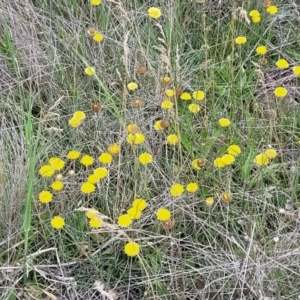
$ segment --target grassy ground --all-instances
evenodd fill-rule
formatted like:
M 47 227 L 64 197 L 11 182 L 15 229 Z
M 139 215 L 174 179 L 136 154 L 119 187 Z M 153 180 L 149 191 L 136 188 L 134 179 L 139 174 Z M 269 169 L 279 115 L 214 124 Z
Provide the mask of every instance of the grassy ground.
M 88 0 L 30 0 L 21 2 L 4 0 L 0 4 L 0 230 L 0 299 L 269 299 L 297 299 L 300 294 L 299 201 L 300 121 L 298 103 L 300 99 L 299 82 L 291 68 L 300 64 L 299 2 L 290 0 L 273 2 L 279 8 L 276 15 L 268 15 L 262 1 L 177 1 L 123 1 L 103 0 L 100 6 L 91 6 Z M 81 192 L 81 185 L 96 167 L 104 166 L 97 159 L 113 143 L 121 144 L 121 151 L 107 167 L 110 175 L 97 183 L 96 191 L 88 195 Z M 148 205 L 140 218 L 127 228 L 118 227 L 117 218 L 126 212 L 135 198 L 144 198 Z M 52 157 L 59 157 L 65 161 L 65 167 L 50 178 L 41 177 L 38 170 Z M 214 166 L 214 160 L 223 155 L 233 143 L 242 149 L 232 165 L 221 168 Z M 43 190 L 51 191 L 51 184 L 59 172 L 65 187 L 60 192 L 53 192 L 53 200 L 47 204 L 39 202 L 39 193 Z M 134 146 L 127 144 L 127 124 L 136 124 L 146 139 L 141 145 Z M 74 149 L 94 157 L 95 163 L 89 167 L 67 159 L 67 153 Z M 198 182 L 199 190 L 194 193 L 184 192 L 180 197 L 172 197 L 170 187 L 177 182 L 185 186 L 190 182 Z M 265 166 L 257 166 L 252 160 L 266 149 L 276 149 L 278 156 Z M 94 207 L 102 214 L 103 226 L 92 230 L 84 211 Z M 169 229 L 156 218 L 156 211 L 164 206 L 172 213 L 173 227 Z M 167 89 L 177 89 L 178 94 L 171 98 L 175 106 L 168 111 L 160 108 Z M 191 93 L 196 90 L 205 91 L 205 100 L 180 100 L 179 90 Z M 132 239 L 141 247 L 139 256 L 129 257 L 124 253 L 124 245 Z M 86 118 L 78 128 L 71 128 L 68 122 L 75 111 L 85 111 Z M 97 44 L 87 32 L 92 26 L 104 34 L 103 42 Z M 268 47 L 267 62 L 263 65 L 255 49 L 259 44 Z M 162 16 L 157 20 L 149 18 L 147 11 L 151 5 L 162 9 Z M 58 215 L 64 218 L 65 225 L 60 231 L 51 227 L 51 219 Z M 144 152 L 152 153 L 153 162 L 145 166 L 139 162 L 139 155 Z M 283 85 L 289 92 L 282 100 L 274 96 L 274 89 Z M 155 121 L 167 119 L 171 125 L 160 131 L 154 130 Z M 260 10 L 261 22 L 254 24 L 248 14 L 253 9 Z M 177 134 L 181 142 L 174 146 L 167 145 L 168 134 Z M 290 64 L 287 69 L 278 69 L 275 61 L 284 57 Z M 189 103 L 199 103 L 201 111 L 193 115 L 188 109 Z M 221 127 L 217 121 L 227 117 L 231 123 L 227 128 Z M 84 69 L 90 66 L 95 68 L 95 76 L 85 76 Z M 193 159 L 201 159 L 201 170 L 195 170 L 192 165 Z M 243 45 L 236 45 L 235 38 L 245 36 L 248 41 Z M 128 82 L 137 82 L 140 88 L 129 92 Z M 102 105 L 97 113 L 90 108 L 93 102 Z M 225 191 L 233 197 L 227 202 L 221 197 Z M 138 98 L 142 101 L 142 107 L 135 107 L 132 102 Z M 215 198 L 212 206 L 207 205 L 207 197 Z M 170 83 L 163 83 L 164 76 L 172 78 Z M 146 67 L 146 74 L 140 74 L 140 67 Z

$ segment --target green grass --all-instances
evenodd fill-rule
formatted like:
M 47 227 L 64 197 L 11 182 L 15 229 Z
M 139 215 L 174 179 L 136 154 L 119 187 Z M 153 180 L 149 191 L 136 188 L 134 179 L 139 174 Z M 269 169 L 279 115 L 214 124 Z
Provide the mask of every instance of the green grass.
M 153 5 L 161 8 L 163 15 L 157 21 L 146 15 L 149 5 L 144 1 L 103 1 L 99 7 L 92 7 L 88 1 L 60 1 L 30 0 L 22 4 L 5 1 L 1 4 L 0 37 L 0 299 L 252 299 L 297 299 L 300 287 L 298 220 L 299 208 L 299 160 L 300 156 L 299 79 L 294 76 L 291 67 L 300 64 L 299 47 L 300 30 L 297 7 L 293 0 L 276 2 L 280 12 L 276 15 L 268 15 L 260 2 L 258 7 L 255 2 L 226 1 L 223 5 L 207 0 L 204 5 L 193 1 L 154 1 Z M 110 176 L 99 182 L 94 193 L 87 195 L 80 192 L 80 186 L 99 164 L 98 156 L 114 143 L 121 144 L 121 152 L 108 167 Z M 199 89 L 206 93 L 205 100 L 199 102 L 202 111 L 193 115 L 188 109 L 190 102 L 173 97 L 174 107 L 169 111 L 162 110 L 160 104 L 165 99 L 164 90 L 177 88 L 190 93 Z M 141 217 L 128 228 L 120 228 L 117 224 L 118 217 L 126 212 L 135 198 L 144 198 L 148 204 Z M 54 155 L 66 161 L 64 168 L 49 179 L 41 177 L 38 170 Z M 224 168 L 215 168 L 213 160 L 224 155 L 231 144 L 239 145 L 242 151 L 233 164 Z M 65 189 L 53 193 L 53 200 L 48 204 L 39 203 L 38 196 L 42 190 L 51 190 L 51 184 L 58 173 L 62 175 Z M 128 145 L 126 126 L 134 122 L 147 139 L 142 145 Z M 67 160 L 66 155 L 72 148 L 94 157 L 95 163 L 87 169 L 78 161 Z M 185 186 L 190 182 L 198 182 L 199 190 L 193 194 L 186 192 L 180 197 L 172 197 L 169 191 L 174 182 Z M 253 161 L 255 156 L 269 148 L 275 149 L 279 155 L 266 166 L 256 167 Z M 102 215 L 104 223 L 99 230 L 91 230 L 84 211 L 93 207 Z M 174 227 L 167 231 L 156 217 L 157 210 L 163 206 L 171 211 Z M 78 128 L 70 128 L 68 121 L 76 110 L 83 110 L 87 117 Z M 124 246 L 131 239 L 140 245 L 140 256 L 130 258 L 124 252 Z M 248 24 L 242 13 L 257 9 L 261 12 L 261 23 Z M 261 65 L 255 50 L 258 45 L 268 46 L 267 65 Z M 87 32 L 91 26 L 105 35 L 101 43 L 94 42 Z M 64 218 L 65 226 L 59 231 L 51 227 L 51 219 L 58 214 Z M 283 99 L 276 99 L 273 93 L 277 86 L 286 86 L 289 94 Z M 153 162 L 146 166 L 139 163 L 139 155 L 146 151 L 153 155 Z M 155 122 L 166 118 L 171 124 L 161 132 L 153 128 Z M 279 70 L 275 64 L 278 58 L 286 58 L 291 66 L 286 70 Z M 181 137 L 177 146 L 167 145 L 167 135 L 175 133 Z M 194 170 L 191 163 L 196 158 L 203 158 L 205 165 L 199 170 Z M 228 128 L 221 128 L 217 121 L 224 116 L 232 122 Z M 84 69 L 88 66 L 95 66 L 96 76 L 85 76 Z M 239 46 L 235 44 L 236 36 L 247 36 L 247 44 Z M 224 191 L 232 193 L 232 198 L 228 204 L 221 199 Z M 139 84 L 137 91 L 128 91 L 127 84 L 132 81 Z M 102 105 L 99 113 L 90 109 L 93 102 Z M 142 99 L 142 107 L 136 108 L 132 104 L 135 99 Z M 214 205 L 207 206 L 206 197 L 214 197 Z M 141 65 L 148 70 L 143 76 L 137 72 Z M 162 78 L 169 75 L 172 83 L 164 84 Z

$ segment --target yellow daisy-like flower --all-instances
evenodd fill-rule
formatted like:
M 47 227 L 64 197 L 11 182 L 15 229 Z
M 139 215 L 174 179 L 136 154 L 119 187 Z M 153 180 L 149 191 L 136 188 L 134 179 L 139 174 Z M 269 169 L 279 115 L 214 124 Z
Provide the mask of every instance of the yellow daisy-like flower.
M 98 159 L 100 163 L 107 164 L 111 163 L 113 158 L 111 154 L 109 153 L 105 153 L 107 152 L 103 153 L 99 156 L 99 158 Z
M 195 182 L 191 182 L 187 184 L 186 189 L 189 193 L 194 193 L 199 189 L 199 185 Z
M 139 207 L 131 207 L 131 208 L 127 210 L 127 214 L 130 218 L 134 220 L 135 219 L 139 219 L 141 217 L 142 213 L 143 212 L 139 209 L 137 208 Z
M 51 188 L 55 191 L 59 191 L 63 189 L 64 185 L 65 184 L 61 181 L 57 180 L 58 181 L 54 181 L 51 185 Z
M 146 165 L 152 162 L 152 155 L 146 152 L 142 153 L 139 157 L 139 162 L 144 165 Z
M 140 134 L 139 132 L 134 134 L 130 133 L 128 134 L 127 138 L 127 142 L 132 145 L 132 144 L 137 145 L 138 145 L 144 142 L 145 141 L 145 137 L 141 132 Z
M 119 226 L 124 227 L 129 227 L 132 223 L 132 221 L 131 217 L 127 214 L 122 214 L 124 215 L 120 215 L 118 219 L 118 222 L 117 222 Z
M 54 173 L 54 168 L 50 165 L 44 165 L 40 168 L 39 173 L 40 175 L 44 177 L 51 177 Z
M 265 153 L 263 153 L 256 155 L 256 156 L 253 161 L 256 165 L 260 166 L 264 165 L 268 165 L 270 161 L 268 157 Z
M 195 159 L 192 161 L 192 167 L 196 170 L 200 170 L 202 166 L 206 165 L 205 164 L 204 160 L 199 158 Z
M 230 192 L 223 192 L 222 194 L 222 198 L 223 202 L 228 203 L 232 198 L 232 196 Z
M 83 121 L 86 117 L 85 113 L 82 111 L 75 111 L 73 115 L 73 117 L 81 121 Z
M 171 89 L 169 89 L 165 91 L 165 95 L 170 98 L 174 96 L 175 95 L 175 91 Z
M 175 134 L 171 134 L 167 136 L 167 140 L 168 144 L 173 146 L 179 143 L 179 137 Z
M 213 197 L 209 197 L 205 199 L 207 200 L 205 201 L 207 206 L 209 207 L 213 205 L 214 203 L 214 198 Z
M 135 198 L 132 204 L 132 207 L 137 209 L 138 210 L 142 211 L 147 207 L 147 203 L 144 199 L 140 198 L 137 198 L 136 200 Z
M 99 33 L 94 34 L 93 36 L 93 40 L 97 42 L 101 42 L 103 39 L 103 35 L 102 34 L 98 32 Z
M 300 76 L 300 65 L 298 66 L 294 66 L 292 69 L 295 76 Z
M 276 150 L 271 148 L 269 149 L 268 149 L 263 153 L 270 159 L 275 159 L 277 156 L 278 155 Z
M 262 45 L 258 46 L 256 49 L 256 53 L 260 55 L 265 55 L 267 52 L 267 47 Z
M 90 0 L 91 5 L 97 6 L 101 4 L 101 0 Z
M 138 88 L 138 84 L 134 82 L 131 82 L 127 84 L 128 91 L 129 90 L 133 91 L 136 90 Z
M 132 133 L 133 134 L 137 133 L 139 129 L 137 125 L 135 124 L 131 124 L 127 125 L 126 129 L 128 133 Z
M 55 229 L 60 229 L 64 227 L 65 223 L 64 218 L 63 218 L 59 216 L 54 216 L 56 217 L 52 218 L 51 222 L 51 226 Z
M 58 171 L 62 169 L 63 169 L 63 168 L 65 164 L 63 160 L 57 157 L 53 157 L 49 159 L 49 165 L 53 167 L 54 170 L 58 170 Z
M 245 44 L 247 41 L 246 37 L 242 36 L 238 36 L 235 40 L 235 43 L 239 45 Z
M 225 118 L 220 118 L 218 122 L 221 127 L 226 127 L 230 126 L 231 123 L 229 119 Z
M 99 178 L 94 174 L 90 174 L 87 179 L 87 182 L 94 184 L 96 184 L 99 180 Z
M 148 10 L 148 14 L 151 18 L 156 19 L 160 18 L 162 14 L 160 9 L 157 7 L 150 7 Z
M 90 227 L 96 229 L 100 228 L 101 227 L 103 223 L 102 219 L 95 217 L 97 218 L 94 218 L 90 219 L 89 224 Z
M 192 99 L 192 97 L 190 93 L 186 92 L 185 92 L 181 94 L 180 99 L 183 100 L 187 101 Z
M 157 120 L 159 121 L 156 121 L 154 125 L 154 129 L 158 131 L 164 130 L 164 126 L 163 128 L 161 121 L 162 123 L 162 120 Z
M 269 14 L 276 14 L 278 12 L 278 8 L 276 6 L 272 5 L 273 6 L 269 6 L 266 10 Z
M 75 150 L 72 150 L 68 152 L 67 157 L 67 158 L 71 160 L 75 160 L 80 157 L 81 153 L 79 151 Z
M 127 256 L 132 257 L 137 256 L 140 252 L 140 246 L 135 242 L 131 241 L 127 243 L 124 248 L 124 251 Z
M 204 99 L 205 97 L 205 93 L 203 91 L 199 90 L 198 90 L 194 92 L 193 93 L 192 95 L 195 100 L 200 101 Z
M 85 155 L 81 158 L 80 163 L 87 167 L 93 164 L 94 162 L 94 158 L 91 156 L 89 155 Z
M 190 104 L 188 107 L 189 111 L 195 114 L 199 112 L 200 110 L 200 106 L 197 104 Z
M 255 23 L 259 23 L 261 21 L 261 17 L 259 16 L 256 16 L 252 17 L 252 22 Z
M 249 12 L 249 16 L 251 17 L 260 16 L 260 14 L 258 10 L 252 10 Z
M 167 221 L 171 219 L 171 213 L 169 209 L 164 208 L 160 208 L 159 210 L 158 208 L 156 215 L 158 220 L 163 221 Z
M 80 126 L 82 122 L 78 119 L 73 117 L 68 121 L 68 123 L 71 127 L 76 128 Z
M 162 102 L 161 107 L 163 109 L 171 109 L 174 105 L 174 103 L 173 102 L 169 100 L 166 100 Z
M 277 87 L 274 92 L 275 96 L 279 98 L 282 98 L 286 96 L 288 92 L 286 88 L 282 87 Z
M 232 144 L 234 145 L 230 145 L 227 150 L 227 153 L 233 156 L 237 156 L 241 153 L 241 149 L 238 145 Z
M 86 67 L 84 71 L 85 73 L 85 74 L 89 76 L 93 76 L 95 73 L 95 68 L 93 67 L 87 67 L 87 69 Z
M 224 168 L 226 165 L 222 158 L 220 156 L 218 159 L 217 157 L 214 161 L 214 166 L 218 168 Z
M 235 161 L 235 157 L 232 155 L 228 154 L 224 154 L 221 158 L 224 163 L 226 166 L 229 165 L 233 164 Z
M 119 154 L 121 150 L 120 144 L 116 143 L 115 143 L 113 144 L 112 144 L 108 147 L 108 151 L 110 154 L 114 156 L 119 155 Z
M 167 84 L 171 82 L 171 78 L 169 76 L 165 76 L 163 79 L 163 83 Z
M 92 219 L 97 218 L 98 214 L 99 213 L 97 209 L 93 208 L 89 209 L 88 211 L 86 211 L 85 215 L 88 219 Z
M 177 197 L 181 196 L 184 192 L 184 186 L 180 184 L 176 184 L 172 185 L 170 189 L 170 193 L 173 197 Z
M 285 69 L 289 67 L 289 64 L 287 60 L 285 59 L 280 59 L 276 62 L 276 66 L 281 69 Z
M 52 201 L 53 196 L 51 192 L 44 190 L 43 191 L 39 193 L 39 201 L 42 203 L 48 203 Z
M 107 169 L 103 167 L 100 167 L 94 170 L 94 174 L 98 179 L 99 180 L 103 179 L 103 178 L 107 177 L 108 173 L 108 170 Z
M 96 188 L 95 185 L 89 182 L 86 182 L 82 184 L 81 187 L 81 192 L 87 194 L 89 194 L 95 191 Z

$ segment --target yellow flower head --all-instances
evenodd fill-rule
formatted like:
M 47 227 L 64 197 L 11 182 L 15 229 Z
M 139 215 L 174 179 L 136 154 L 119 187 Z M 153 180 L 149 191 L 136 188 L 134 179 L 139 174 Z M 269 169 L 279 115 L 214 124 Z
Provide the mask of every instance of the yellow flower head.
M 97 6 L 101 4 L 101 0 L 90 0 L 91 5 Z
M 133 257 L 138 255 L 140 251 L 140 247 L 136 242 L 130 241 L 132 242 L 129 242 L 125 245 L 124 250 L 125 254 L 128 256 Z
M 89 182 L 86 182 L 82 184 L 81 187 L 81 192 L 87 194 L 89 194 L 95 191 L 96 188 L 95 185 Z
M 139 157 L 139 162 L 144 165 L 146 165 L 152 162 L 152 155 L 146 152 L 142 153 Z
M 132 207 L 137 209 L 138 210 L 142 211 L 147 207 L 147 203 L 144 199 L 140 198 L 137 198 L 136 200 L 135 198 L 132 204 Z
M 160 208 L 159 210 L 158 208 L 156 215 L 158 220 L 163 221 L 167 221 L 171 219 L 171 214 L 169 210 L 165 208 Z
M 235 43 L 239 45 L 245 44 L 247 41 L 246 37 L 242 36 L 238 36 L 235 40 Z
M 276 14 L 278 12 L 278 8 L 276 6 L 272 5 L 273 6 L 270 6 L 266 9 L 269 14 Z
M 51 192 L 44 190 L 43 191 L 39 193 L 39 201 L 42 203 L 48 203 L 52 201 L 53 196 Z
M 169 76 L 165 76 L 163 79 L 163 83 L 167 84 L 171 82 L 171 78 Z
M 80 126 L 82 122 L 78 119 L 73 117 L 68 121 L 68 123 L 71 127 L 76 128 Z
M 282 87 L 277 87 L 274 92 L 275 96 L 279 98 L 282 98 L 286 96 L 288 92 L 286 88 Z
M 129 90 L 133 91 L 136 90 L 138 88 L 138 84 L 134 82 L 131 82 L 127 84 L 128 91 Z
M 93 40 L 97 42 L 101 42 L 103 39 L 103 35 L 101 33 L 97 32 L 97 33 L 93 35 Z
M 174 96 L 175 95 L 175 91 L 171 89 L 169 89 L 165 91 L 165 95 L 170 98 Z
M 229 146 L 227 150 L 227 153 L 233 156 L 237 156 L 241 153 L 241 149 L 238 145 L 232 144 L 234 145 Z
M 206 198 L 206 204 L 208 207 L 212 206 L 214 202 L 214 198 L 213 197 L 210 197 Z
M 131 207 L 131 208 L 127 210 L 127 215 L 132 219 L 139 219 L 141 217 L 142 211 L 137 207 Z
M 235 161 L 235 157 L 232 155 L 228 154 L 224 154 L 221 158 L 224 163 L 226 166 L 229 165 L 233 164 Z
M 94 184 L 96 184 L 99 180 L 99 178 L 94 174 L 90 174 L 87 179 L 87 182 Z
M 214 161 L 214 166 L 218 168 L 224 168 L 226 165 L 222 158 L 220 156 L 218 159 L 217 157 Z
M 134 134 L 130 133 L 128 134 L 127 138 L 127 142 L 132 145 L 137 145 L 143 143 L 145 141 L 145 137 L 141 132 L 140 134 L 139 132 Z
M 191 182 L 187 184 L 186 189 L 189 193 L 195 193 L 199 188 L 198 184 L 195 182 Z
M 199 158 L 195 159 L 192 161 L 192 167 L 196 170 L 200 170 L 202 166 L 203 167 L 205 165 L 205 161 L 203 159 Z
M 276 62 L 276 66 L 281 69 L 285 69 L 289 67 L 289 64 L 286 59 L 280 59 Z
M 100 228 L 101 227 L 103 223 L 102 219 L 95 217 L 97 218 L 94 218 L 90 219 L 89 224 L 90 227 L 96 229 Z
M 296 66 L 292 68 L 293 72 L 295 76 L 300 76 L 300 65 L 298 66 Z
M 85 215 L 88 219 L 92 219 L 97 218 L 98 214 L 99 213 L 97 209 L 93 208 L 89 209 L 88 211 L 86 211 Z
M 169 100 L 166 100 L 162 102 L 161 107 L 163 109 L 171 109 L 174 105 L 174 103 L 173 102 Z
M 119 155 L 121 149 L 120 144 L 116 143 L 113 144 L 112 144 L 108 147 L 108 151 L 110 154 L 114 156 Z
M 251 17 L 260 16 L 260 14 L 258 10 L 252 10 L 249 12 L 249 16 Z
M 157 120 L 159 121 L 156 121 L 154 125 L 154 129 L 158 131 L 165 129 L 164 128 L 162 125 L 162 120 Z
M 128 125 L 127 125 L 126 129 L 128 133 L 130 133 L 134 134 L 138 132 L 138 130 L 139 130 L 137 125 L 135 124 L 130 124 Z
M 150 7 L 148 10 L 148 14 L 151 18 L 156 19 L 160 18 L 161 14 L 162 16 L 161 10 L 157 7 Z
M 85 74 L 89 76 L 93 76 L 95 73 L 95 68 L 93 67 L 87 67 L 87 69 L 86 67 L 84 71 L 85 73 Z
M 172 185 L 170 189 L 170 193 L 173 197 L 177 197 L 181 196 L 184 192 L 184 188 L 183 185 L 179 184 L 175 184 L 173 185 Z
M 51 188 L 55 191 L 59 191 L 63 189 L 64 185 L 65 184 L 61 181 L 57 180 L 58 181 L 54 181 L 51 185 Z
M 194 92 L 193 93 L 192 95 L 195 100 L 200 101 L 204 99 L 205 97 L 205 93 L 203 91 L 199 90 L 198 90 Z
M 44 165 L 40 168 L 39 173 L 40 175 L 44 177 L 51 177 L 54 173 L 54 168 L 50 165 Z
M 96 168 L 94 171 L 94 175 L 98 178 L 98 180 L 104 179 L 103 178 L 107 177 L 108 174 L 108 170 L 107 169 L 103 167 L 98 167 L 100 168 Z
M 228 127 L 231 123 L 229 119 L 225 118 L 220 118 L 222 119 L 218 119 L 220 120 L 218 121 L 220 126 L 223 127 Z
M 82 111 L 75 111 L 73 115 L 73 118 L 75 118 L 81 121 L 83 121 L 86 117 L 85 113 Z
M 99 158 L 98 159 L 100 163 L 107 164 L 111 163 L 113 158 L 111 154 L 109 153 L 105 153 L 107 152 L 103 153 L 99 156 Z
M 275 159 L 277 156 L 278 155 L 276 150 L 271 148 L 269 149 L 268 149 L 263 153 L 270 159 Z
M 189 111 L 195 114 L 199 112 L 200 110 L 200 106 L 197 104 L 190 104 L 188 107 Z
M 173 146 L 179 143 L 179 137 L 175 134 L 171 134 L 167 136 L 167 140 L 168 144 Z
M 260 55 L 265 55 L 267 52 L 267 48 L 268 47 L 264 46 L 261 45 L 256 48 L 256 53 Z
M 261 21 L 261 17 L 259 16 L 256 16 L 252 17 L 252 22 L 255 23 L 259 23 Z
M 222 198 L 223 202 L 224 202 L 228 203 L 232 198 L 232 196 L 230 192 L 223 192 L 222 194 Z
M 87 167 L 93 164 L 94 162 L 94 160 L 92 156 L 88 155 L 85 155 L 81 158 L 80 163 Z
M 191 94 L 187 92 L 185 92 L 181 94 L 180 99 L 183 100 L 187 100 L 185 101 L 190 100 L 192 99 L 192 98 Z
M 118 222 L 117 222 L 119 226 L 124 227 L 129 227 L 132 223 L 132 221 L 131 217 L 127 214 L 122 214 L 124 215 L 120 215 L 118 219 Z
M 72 150 L 68 152 L 67 157 L 67 158 L 71 160 L 75 160 L 80 157 L 81 153 L 79 151 L 75 150 Z
M 270 161 L 269 160 L 268 156 L 264 153 L 263 153 L 256 155 L 256 156 L 253 161 L 256 165 L 260 166 L 264 165 L 268 165 Z
M 64 218 L 63 218 L 59 216 L 54 216 L 56 217 L 52 218 L 51 222 L 51 226 L 55 229 L 59 229 L 63 228 L 63 227 L 65 224 Z
M 61 170 L 64 166 L 65 164 L 63 160 L 57 157 L 53 157 L 49 159 L 49 165 L 52 166 L 54 170 Z

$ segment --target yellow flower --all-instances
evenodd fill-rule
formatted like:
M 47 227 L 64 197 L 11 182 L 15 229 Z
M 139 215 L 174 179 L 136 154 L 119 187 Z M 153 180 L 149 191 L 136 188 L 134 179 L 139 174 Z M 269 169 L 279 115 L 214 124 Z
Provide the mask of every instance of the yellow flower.
M 59 191 L 63 189 L 64 185 L 65 184 L 61 181 L 57 180 L 58 181 L 54 181 L 51 185 L 51 188 L 56 191 Z
M 146 165 L 152 162 L 152 155 L 146 152 L 142 153 L 139 157 L 139 162 L 144 165 Z
M 262 166 L 263 165 L 267 165 L 269 164 L 269 160 L 268 156 L 264 153 L 263 153 L 256 155 L 256 156 L 253 161 L 256 165 Z
M 55 229 L 59 229 L 63 228 L 63 227 L 65 224 L 64 218 L 63 218 L 59 216 L 54 216 L 56 217 L 52 218 L 51 222 L 51 226 Z
M 53 157 L 49 159 L 49 165 L 52 166 L 54 170 L 61 170 L 64 166 L 65 164 L 63 160 L 57 157 Z
M 103 35 L 102 34 L 98 32 L 99 33 L 94 34 L 93 36 L 93 40 L 97 42 L 101 42 L 103 39 Z
M 232 196 L 230 192 L 223 192 L 222 195 L 222 200 L 227 203 L 228 202 L 232 199 Z
M 174 104 L 173 102 L 169 100 L 166 100 L 162 102 L 161 107 L 163 109 L 170 109 L 172 108 Z
M 294 66 L 292 69 L 295 76 L 300 76 L 300 65 L 298 66 Z
M 139 219 L 141 216 L 142 212 L 139 208 L 138 210 L 138 207 L 131 207 L 131 208 L 127 210 L 127 215 L 132 219 Z
M 96 6 L 101 4 L 101 0 L 90 0 L 91 5 L 92 5 Z
M 163 78 L 163 82 L 166 84 L 170 83 L 171 82 L 171 78 L 168 76 L 166 76 Z
M 175 134 L 171 134 L 167 136 L 167 141 L 169 145 L 177 145 L 175 144 L 179 143 L 179 139 L 177 135 Z
M 99 180 L 99 178 L 94 174 L 90 174 L 87 179 L 87 182 L 94 184 L 96 184 Z
M 124 250 L 125 254 L 128 256 L 133 257 L 139 254 L 140 250 L 140 246 L 135 242 L 131 241 L 132 242 L 129 242 L 125 245 Z
M 282 98 L 286 96 L 288 92 L 286 88 L 282 87 L 277 87 L 274 92 L 275 96 L 279 98 Z
M 40 175 L 44 177 L 51 177 L 54 173 L 54 168 L 50 165 L 44 165 L 40 168 L 39 173 Z
M 206 198 L 206 204 L 208 207 L 212 206 L 214 202 L 214 198 L 213 197 L 210 197 Z
M 160 17 L 162 14 L 160 9 L 156 7 L 150 7 L 148 10 L 148 14 L 151 18 L 156 19 L 160 18 Z
M 88 219 L 92 219 L 97 218 L 98 214 L 99 213 L 97 209 L 93 208 L 89 209 L 88 211 L 86 211 L 85 215 Z
M 86 117 L 85 113 L 82 111 L 75 111 L 73 115 L 73 117 L 81 121 L 83 121 Z
M 241 149 L 238 145 L 232 144 L 234 145 L 229 146 L 227 150 L 228 154 L 235 156 L 237 156 L 241 153 Z
M 228 127 L 231 123 L 229 119 L 225 118 L 220 118 L 222 119 L 218 119 L 220 120 L 218 121 L 220 126 L 223 127 Z
M 267 149 L 264 153 L 269 159 L 273 159 L 277 157 L 277 155 L 278 155 L 276 150 L 271 148 L 269 149 Z
M 108 170 L 107 169 L 103 167 L 100 167 L 94 170 L 94 174 L 98 179 L 99 180 L 104 178 L 107 177 L 108 174 Z
M 89 76 L 93 76 L 95 73 L 95 68 L 93 67 L 87 67 L 87 69 L 86 67 L 84 71 L 85 73 L 85 74 Z
M 195 100 L 200 101 L 204 99 L 205 95 L 205 93 L 203 91 L 199 90 L 198 90 L 194 92 L 193 93 L 192 95 Z
M 80 126 L 81 125 L 81 121 L 79 119 L 72 117 L 68 122 L 68 123 L 71 127 L 76 128 Z
M 131 82 L 127 84 L 128 91 L 129 90 L 133 91 L 136 90 L 138 88 L 138 84 L 134 82 Z
M 162 121 L 163 120 L 160 120 L 156 121 L 154 125 L 154 129 L 158 131 L 165 129 L 164 128 L 161 123 Z
M 199 188 L 198 184 L 195 182 L 191 182 L 187 184 L 186 189 L 188 192 L 192 193 L 196 192 Z
M 137 209 L 138 210 L 142 211 L 147 207 L 147 203 L 144 199 L 140 198 L 137 198 L 136 200 L 135 198 L 132 204 L 132 207 Z
M 81 158 L 80 163 L 87 167 L 88 166 L 92 165 L 94 162 L 94 160 L 92 156 L 88 155 L 85 155 Z
M 171 219 L 171 214 L 169 210 L 165 208 L 160 208 L 159 210 L 158 208 L 156 215 L 158 220 L 163 221 L 167 221 Z
M 43 191 L 39 193 L 39 201 L 42 203 L 48 203 L 52 201 L 53 196 L 51 192 L 44 190 Z
M 130 133 L 134 134 L 138 132 L 138 126 L 135 124 L 130 124 L 128 125 L 127 125 L 126 129 L 128 133 Z
M 266 9 L 269 14 L 276 14 L 278 12 L 278 8 L 276 6 L 272 5 L 273 6 L 270 6 Z
M 81 187 L 81 192 L 87 194 L 89 194 L 95 191 L 96 188 L 95 185 L 89 182 L 86 182 L 82 184 Z
M 104 164 L 108 164 L 111 163 L 113 158 L 111 154 L 104 152 L 106 153 L 102 153 L 99 157 L 98 159 L 99 161 L 100 162 Z
M 127 137 L 127 142 L 132 145 L 132 144 L 137 145 L 143 143 L 145 140 L 145 136 L 141 133 L 134 133 L 136 134 L 129 133 Z
M 261 45 L 256 48 L 256 53 L 260 55 L 265 55 L 267 52 L 267 48 L 268 47 L 264 46 Z
M 214 166 L 220 168 L 224 168 L 226 165 L 222 158 L 220 156 L 218 159 L 217 157 L 214 161 Z
M 260 14 L 258 10 L 252 10 L 249 12 L 249 16 L 251 17 L 260 16 Z
M 129 227 L 132 223 L 132 221 L 131 217 L 127 214 L 122 214 L 124 215 L 120 215 L 118 219 L 118 222 L 117 222 L 119 226 L 124 227 Z
M 225 165 L 230 165 L 235 162 L 235 157 L 232 155 L 228 154 L 224 154 L 221 158 Z
M 119 155 L 121 148 L 119 144 L 115 143 L 113 144 L 111 144 L 108 148 L 108 152 L 112 155 L 114 156 Z
M 185 92 L 181 94 L 180 99 L 183 100 L 191 100 L 192 98 L 191 94 L 187 92 Z
M 276 66 L 281 69 L 285 69 L 289 67 L 289 64 L 286 59 L 280 59 L 276 62 Z
M 261 21 L 261 17 L 259 16 L 256 16 L 252 17 L 252 22 L 255 23 L 259 23 Z
M 175 93 L 174 90 L 169 89 L 165 91 L 165 95 L 170 98 L 174 96 Z
M 196 112 L 197 114 L 200 110 L 200 106 L 197 104 L 190 104 L 188 107 L 189 111 L 195 114 Z
M 89 224 L 90 227 L 96 229 L 100 228 L 101 227 L 103 222 L 102 219 L 95 217 L 97 218 L 94 218 L 90 219 Z
M 174 197 L 178 197 L 182 195 L 184 191 L 184 189 L 183 185 L 179 184 L 175 184 L 171 186 L 170 190 L 170 194 Z
M 242 36 L 238 36 L 235 40 L 235 43 L 239 45 L 245 44 L 247 41 L 246 37 Z
M 68 159 L 73 160 L 74 160 L 80 157 L 80 152 L 76 150 L 72 150 L 68 152 L 67 157 Z
M 198 159 L 194 159 L 192 162 L 192 167 L 196 170 L 200 170 L 202 166 L 206 165 L 205 164 L 204 160 L 200 158 L 196 158 Z

